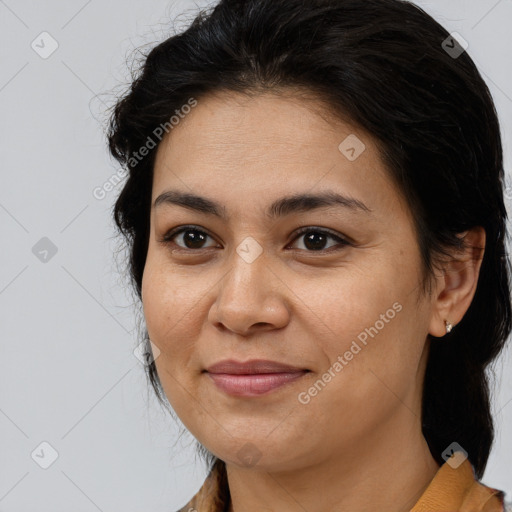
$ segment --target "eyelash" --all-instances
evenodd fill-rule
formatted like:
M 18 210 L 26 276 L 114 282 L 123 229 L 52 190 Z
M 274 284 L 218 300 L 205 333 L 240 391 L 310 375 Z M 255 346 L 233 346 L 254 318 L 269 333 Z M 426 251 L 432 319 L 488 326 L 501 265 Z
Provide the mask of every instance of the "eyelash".
M 340 250 L 347 246 L 352 245 L 349 241 L 329 230 L 324 228 L 317 228 L 313 226 L 311 227 L 305 227 L 301 228 L 295 233 L 295 237 L 291 243 L 295 242 L 299 238 L 303 235 L 311 232 L 325 235 L 337 241 L 340 247 L 336 248 L 321 249 L 316 251 L 312 250 L 305 250 L 307 253 L 328 253 Z M 210 234 L 194 225 L 189 225 L 171 229 L 158 241 L 164 244 L 176 244 L 171 240 L 186 231 L 191 230 L 196 231 L 209 237 L 214 238 Z M 178 245 L 178 250 L 188 252 L 198 252 L 205 249 L 209 249 L 209 247 L 196 249 L 185 248 Z

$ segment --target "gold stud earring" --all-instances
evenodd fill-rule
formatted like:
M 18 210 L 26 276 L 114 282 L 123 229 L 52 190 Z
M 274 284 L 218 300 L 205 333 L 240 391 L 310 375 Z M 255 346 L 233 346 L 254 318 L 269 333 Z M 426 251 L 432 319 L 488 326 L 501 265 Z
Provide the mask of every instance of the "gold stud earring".
M 445 320 L 445 324 L 447 333 L 450 333 L 453 327 L 453 326 L 449 321 Z

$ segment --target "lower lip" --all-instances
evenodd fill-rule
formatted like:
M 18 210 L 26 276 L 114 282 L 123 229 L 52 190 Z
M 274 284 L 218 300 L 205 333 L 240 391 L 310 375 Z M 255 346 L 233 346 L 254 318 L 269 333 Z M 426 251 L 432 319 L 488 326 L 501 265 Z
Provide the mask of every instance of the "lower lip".
M 228 394 L 235 396 L 258 396 L 277 389 L 288 383 L 295 381 L 305 375 L 308 371 L 300 371 L 302 372 L 282 373 L 252 374 L 245 374 L 241 375 L 233 374 L 219 374 L 207 373 L 213 381 L 217 387 Z

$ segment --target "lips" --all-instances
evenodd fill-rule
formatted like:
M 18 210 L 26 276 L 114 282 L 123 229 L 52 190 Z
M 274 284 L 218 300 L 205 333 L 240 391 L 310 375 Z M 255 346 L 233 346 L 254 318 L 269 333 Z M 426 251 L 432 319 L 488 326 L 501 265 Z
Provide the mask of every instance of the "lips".
M 250 360 L 246 362 L 238 362 L 234 360 L 224 360 L 209 367 L 205 370 L 211 373 L 218 374 L 218 373 L 242 375 L 243 374 L 255 374 L 278 373 L 292 373 L 305 371 L 306 369 L 296 367 L 282 363 L 268 360 Z
M 240 362 L 232 360 L 225 360 L 208 367 L 206 371 L 208 375 L 219 389 L 228 394 L 233 396 L 246 397 L 257 396 L 268 393 L 281 387 L 304 376 L 309 370 L 274 361 L 264 360 L 253 360 L 245 362 Z

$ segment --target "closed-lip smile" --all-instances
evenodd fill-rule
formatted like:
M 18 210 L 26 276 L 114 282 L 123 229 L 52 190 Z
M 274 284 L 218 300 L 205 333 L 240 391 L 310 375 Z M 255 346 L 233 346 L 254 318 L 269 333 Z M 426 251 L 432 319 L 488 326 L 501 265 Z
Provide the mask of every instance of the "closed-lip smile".
M 210 366 L 205 371 L 219 389 L 232 396 L 246 397 L 257 396 L 268 393 L 288 383 L 298 379 L 311 370 L 269 360 L 257 359 L 241 362 L 231 359 L 221 361 Z

